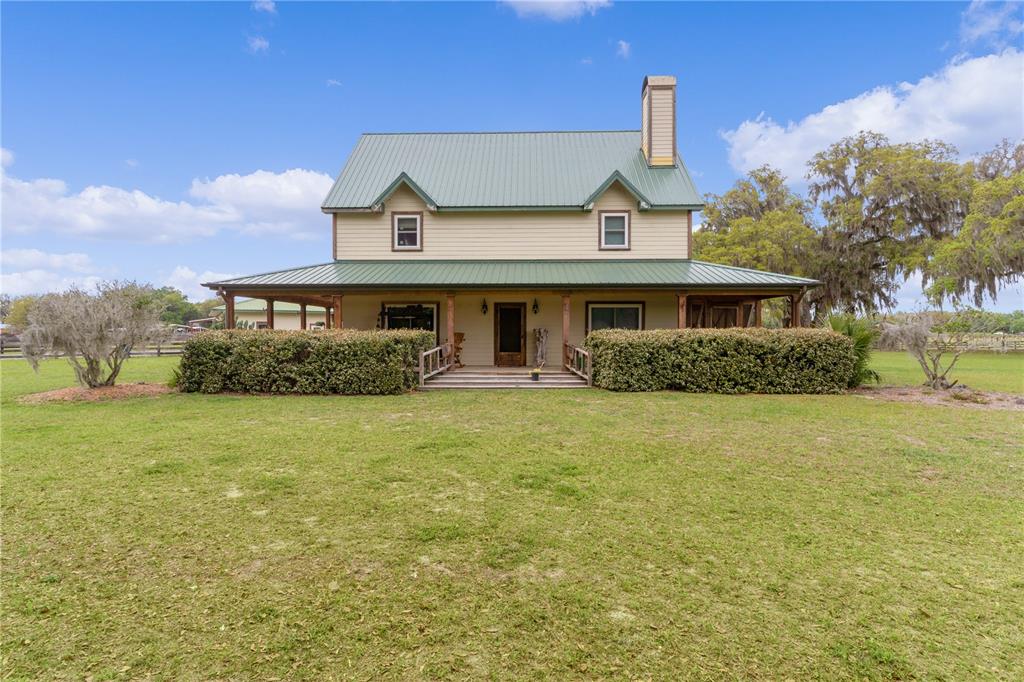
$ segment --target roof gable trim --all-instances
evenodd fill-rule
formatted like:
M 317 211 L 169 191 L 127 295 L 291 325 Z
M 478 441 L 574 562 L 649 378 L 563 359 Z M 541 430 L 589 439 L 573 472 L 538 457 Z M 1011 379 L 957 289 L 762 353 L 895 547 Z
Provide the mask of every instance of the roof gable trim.
M 384 201 L 388 198 L 403 184 L 413 191 L 426 205 L 429 210 L 436 211 L 438 207 L 436 201 L 418 185 L 415 183 L 407 173 L 403 171 L 396 178 L 387 188 L 371 202 L 370 210 L 377 211 L 382 209 Z
M 584 210 L 592 210 L 598 198 L 615 182 L 619 182 L 638 202 L 640 210 L 646 210 L 652 207 L 649 199 L 619 171 L 615 170 L 585 201 L 583 206 Z

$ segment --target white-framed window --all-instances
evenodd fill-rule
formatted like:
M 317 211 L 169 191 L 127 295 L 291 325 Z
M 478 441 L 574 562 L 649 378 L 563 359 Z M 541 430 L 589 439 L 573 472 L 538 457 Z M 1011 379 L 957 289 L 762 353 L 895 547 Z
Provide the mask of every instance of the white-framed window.
M 433 332 L 437 332 L 438 304 L 434 303 L 400 303 L 385 303 L 382 307 L 382 328 L 387 329 L 420 329 Z
M 587 326 L 588 332 L 603 329 L 626 329 L 639 330 L 644 328 L 644 304 L 639 302 L 621 302 L 591 303 L 587 302 Z
M 600 249 L 619 249 L 628 250 L 630 246 L 630 212 L 600 212 Z
M 422 214 L 416 213 L 393 213 L 393 250 L 422 250 Z

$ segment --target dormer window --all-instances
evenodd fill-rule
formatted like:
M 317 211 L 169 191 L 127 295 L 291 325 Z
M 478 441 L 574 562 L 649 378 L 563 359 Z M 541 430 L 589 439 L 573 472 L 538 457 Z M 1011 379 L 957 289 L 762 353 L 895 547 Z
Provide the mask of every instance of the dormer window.
M 393 236 L 392 249 L 396 251 L 422 251 L 422 213 L 393 213 Z
M 616 250 L 628 250 L 630 246 L 630 212 L 600 212 L 599 219 L 600 226 L 599 245 L 601 249 Z

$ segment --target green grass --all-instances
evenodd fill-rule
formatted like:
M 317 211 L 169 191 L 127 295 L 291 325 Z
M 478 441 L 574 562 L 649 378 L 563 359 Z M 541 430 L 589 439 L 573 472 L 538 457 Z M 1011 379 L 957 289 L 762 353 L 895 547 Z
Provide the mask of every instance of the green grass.
M 950 379 L 955 379 L 973 389 L 1024 394 L 1024 353 L 1005 353 L 971 352 L 961 356 L 950 375 Z M 881 374 L 882 385 L 903 385 L 918 386 L 924 384 L 924 373 L 916 361 L 908 353 L 891 351 L 884 352 L 874 351 L 870 366 Z
M 3 457 L 2 673 L 10 679 L 646 678 L 659 679 L 1020 679 L 1024 674 L 1024 523 L 1024 428 L 1019 413 L 885 402 L 854 396 L 625 395 L 600 391 L 440 392 L 392 397 L 268 397 L 172 395 L 107 403 L 22 405 L 14 397 L 71 383 L 66 365 L 50 361 L 38 377 L 22 362 L 1 363 Z M 125 381 L 165 379 L 173 359 L 136 359 L 126 367 Z

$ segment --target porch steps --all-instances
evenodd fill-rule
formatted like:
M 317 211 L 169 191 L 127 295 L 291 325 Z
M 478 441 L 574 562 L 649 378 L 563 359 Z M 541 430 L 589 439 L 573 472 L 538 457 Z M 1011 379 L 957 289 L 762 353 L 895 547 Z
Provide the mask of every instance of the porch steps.
M 426 381 L 423 390 L 451 389 L 538 389 L 587 388 L 587 381 L 569 372 L 543 372 L 539 381 L 533 381 L 528 372 L 513 373 L 506 371 L 498 372 L 483 370 L 478 371 L 462 369 L 433 376 Z

